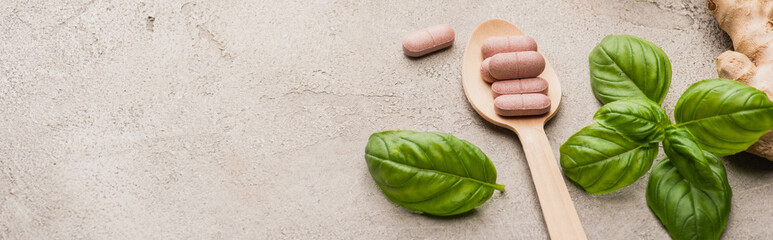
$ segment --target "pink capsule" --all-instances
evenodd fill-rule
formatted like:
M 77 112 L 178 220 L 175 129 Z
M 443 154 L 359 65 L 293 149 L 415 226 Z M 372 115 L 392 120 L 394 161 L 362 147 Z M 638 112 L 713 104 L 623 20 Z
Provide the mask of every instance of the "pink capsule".
M 418 57 L 449 47 L 453 44 L 455 37 L 455 31 L 449 26 L 444 24 L 440 24 L 423 29 L 409 34 L 403 38 L 403 50 L 405 55 L 412 57 Z
M 516 94 L 502 95 L 495 98 L 494 103 L 496 113 L 502 116 L 518 116 L 539 115 L 544 114 L 549 112 L 551 105 L 549 97 L 543 94 L 535 93 L 530 93 L 528 94 Z
M 500 80 L 505 79 L 531 78 L 539 76 L 544 71 L 546 64 L 544 58 L 539 52 L 531 51 L 524 52 L 518 52 L 500 53 L 492 56 L 489 65 L 489 72 L 493 78 Z
M 508 80 L 496 81 L 491 85 L 491 89 L 495 97 L 502 95 L 512 94 L 539 93 L 546 94 L 548 89 L 548 83 L 545 79 L 537 77 L 538 78 L 531 78 Z
M 519 35 L 517 36 L 500 36 L 490 37 L 484 40 L 481 47 L 482 53 L 484 58 L 487 58 L 499 53 L 511 52 L 530 51 L 537 51 L 537 43 L 532 37 L 524 35 Z
M 489 70 L 490 62 L 490 58 L 486 58 L 481 64 L 481 77 L 485 82 L 492 83 L 497 80 L 490 75 Z

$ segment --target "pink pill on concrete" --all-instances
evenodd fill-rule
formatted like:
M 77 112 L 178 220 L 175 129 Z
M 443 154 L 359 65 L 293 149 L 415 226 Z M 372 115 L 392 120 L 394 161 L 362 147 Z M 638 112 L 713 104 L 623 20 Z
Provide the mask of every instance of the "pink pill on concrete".
M 511 52 L 530 51 L 536 51 L 538 50 L 536 41 L 532 37 L 524 35 L 517 36 L 500 36 L 490 37 L 484 40 L 481 47 L 482 53 L 484 58 L 487 58 L 499 53 Z
M 492 83 L 497 80 L 490 75 L 489 70 L 490 62 L 490 58 L 486 58 L 481 64 L 481 77 L 485 82 Z
M 549 97 L 543 94 L 535 93 L 531 93 L 527 94 L 516 94 L 502 95 L 495 98 L 494 103 L 496 113 L 502 116 L 518 116 L 541 115 L 549 112 L 551 105 Z
M 491 89 L 495 97 L 502 95 L 512 94 L 539 93 L 546 94 L 548 89 L 548 83 L 545 79 L 537 77 L 538 78 L 530 78 L 510 80 L 496 81 L 491 85 Z
M 489 65 L 489 73 L 496 79 L 507 79 L 530 78 L 537 77 L 544 71 L 546 63 L 544 57 L 539 52 L 531 51 L 525 51 L 523 52 L 513 52 L 496 54 L 492 56 Z
M 440 24 L 423 29 L 409 34 L 403 38 L 403 50 L 405 55 L 412 57 L 419 57 L 453 45 L 455 34 L 454 30 L 449 26 L 444 24 Z

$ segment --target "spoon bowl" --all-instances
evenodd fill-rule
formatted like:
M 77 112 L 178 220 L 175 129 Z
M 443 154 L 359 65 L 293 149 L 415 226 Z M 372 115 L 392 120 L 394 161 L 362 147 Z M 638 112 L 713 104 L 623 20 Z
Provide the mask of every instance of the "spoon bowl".
M 536 116 L 508 117 L 499 116 L 495 111 L 493 93 L 489 84 L 482 80 L 480 69 L 483 58 L 481 46 L 485 39 L 495 36 L 525 35 L 520 29 L 505 20 L 493 19 L 484 22 L 477 27 L 471 35 L 464 53 L 462 82 L 465 94 L 472 107 L 476 110 L 481 117 L 494 124 L 514 131 L 518 136 L 523 147 L 539 200 L 547 227 L 551 239 L 587 239 L 569 194 L 564 180 L 544 130 L 544 124 L 554 116 L 560 104 L 561 98 L 561 87 L 557 75 L 547 59 L 545 71 L 539 76 L 547 81 L 549 85 L 547 95 L 551 101 L 551 107 L 548 113 Z
M 520 29 L 505 20 L 497 19 L 492 19 L 481 24 L 476 28 L 471 36 L 465 51 L 463 66 L 463 88 L 468 99 L 473 108 L 486 120 L 496 125 L 518 132 L 517 127 L 526 125 L 541 127 L 554 116 L 561 101 L 561 87 L 557 75 L 547 59 L 545 59 L 545 71 L 539 76 L 547 81 L 549 86 L 547 94 L 551 101 L 551 108 L 547 114 L 535 116 L 511 117 L 503 117 L 496 114 L 494 108 L 494 99 L 490 84 L 483 81 L 480 73 L 480 69 L 483 58 L 481 47 L 484 40 L 490 37 L 499 36 L 525 35 Z

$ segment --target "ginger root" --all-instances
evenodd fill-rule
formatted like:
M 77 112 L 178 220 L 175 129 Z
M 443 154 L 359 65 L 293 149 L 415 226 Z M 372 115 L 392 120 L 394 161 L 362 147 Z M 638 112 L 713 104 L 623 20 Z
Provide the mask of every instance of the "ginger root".
M 769 98 L 773 101 L 773 45 L 773 0 L 707 0 L 708 7 L 723 30 L 729 35 L 732 40 L 735 51 L 726 51 L 717 57 L 717 69 L 719 77 L 739 81 L 765 92 Z M 759 141 L 746 151 L 773 161 L 773 130 L 761 137 Z

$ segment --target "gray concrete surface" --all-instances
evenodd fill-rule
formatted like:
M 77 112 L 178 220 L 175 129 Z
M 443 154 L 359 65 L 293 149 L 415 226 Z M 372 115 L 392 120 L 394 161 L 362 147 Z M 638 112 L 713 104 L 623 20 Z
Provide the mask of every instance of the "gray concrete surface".
M 546 127 L 554 150 L 578 129 L 592 122 L 591 116 L 599 106 L 590 92 L 587 54 L 607 34 L 633 33 L 657 44 L 669 54 L 673 65 L 673 84 L 664 105 L 671 114 L 678 96 L 693 82 L 716 76 L 714 57 L 731 46 L 728 37 L 720 31 L 701 0 L 636 1 L 632 0 L 450 1 L 115 1 L 105 0 L 5 1 L 0 6 L 0 238 L 7 239 L 403 239 L 543 239 L 548 238 L 517 136 L 485 122 L 468 106 L 460 83 L 461 61 L 465 44 L 474 27 L 488 18 L 506 18 L 534 37 L 556 69 L 564 87 L 563 103 L 557 116 Z M 365 142 L 372 132 L 391 129 L 448 132 L 478 145 L 493 160 L 507 189 L 470 213 L 452 219 L 413 214 L 387 201 L 370 177 L 363 158 Z M 570 183 L 569 189 L 590 239 L 665 239 L 668 234 L 647 207 L 644 196 L 646 177 L 613 194 L 590 195 Z M 773 236 L 773 209 L 769 203 L 773 186 L 773 163 L 741 153 L 725 160 L 735 197 L 725 239 L 765 239 Z M 400 40 L 405 33 L 437 23 L 447 23 L 458 31 L 455 47 L 415 61 L 401 55 Z

